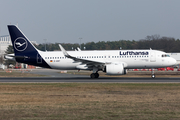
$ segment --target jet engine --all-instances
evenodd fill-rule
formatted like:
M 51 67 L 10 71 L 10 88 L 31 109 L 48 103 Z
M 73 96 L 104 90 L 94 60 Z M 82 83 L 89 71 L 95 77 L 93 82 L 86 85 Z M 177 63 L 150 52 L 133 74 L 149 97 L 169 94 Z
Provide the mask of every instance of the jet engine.
M 111 64 L 107 64 L 105 67 L 104 72 L 108 73 L 106 74 L 109 75 L 122 75 L 126 74 L 126 69 L 124 69 L 124 64 L 122 63 L 113 63 Z

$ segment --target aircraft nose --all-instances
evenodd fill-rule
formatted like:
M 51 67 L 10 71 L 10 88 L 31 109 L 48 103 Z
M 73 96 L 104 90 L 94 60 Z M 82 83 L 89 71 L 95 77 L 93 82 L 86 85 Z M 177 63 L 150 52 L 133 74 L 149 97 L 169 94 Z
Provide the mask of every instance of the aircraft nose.
M 172 65 L 175 65 L 177 62 L 173 57 L 171 61 Z

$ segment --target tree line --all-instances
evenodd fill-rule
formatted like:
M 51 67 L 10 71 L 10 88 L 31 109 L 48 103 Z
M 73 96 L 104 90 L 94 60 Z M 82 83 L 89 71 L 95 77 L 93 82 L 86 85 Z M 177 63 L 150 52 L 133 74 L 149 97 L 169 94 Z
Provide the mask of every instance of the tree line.
M 170 37 L 161 37 L 158 35 L 151 35 L 153 36 L 148 36 L 144 39 L 138 40 L 140 41 L 130 40 L 124 40 L 114 41 L 110 41 L 104 42 L 106 41 L 93 42 L 83 43 L 81 44 L 82 48 L 82 50 L 109 50 L 130 49 L 150 49 L 160 50 L 166 52 L 180 52 L 180 40 Z M 59 43 L 43 43 L 44 44 L 35 45 L 36 48 L 42 51 L 45 51 L 46 48 L 46 51 L 58 51 L 60 50 L 59 45 Z M 60 43 L 66 50 L 75 50 L 78 46 L 80 49 L 80 45 L 77 43 L 73 44 L 69 43 Z M 6 54 L 10 54 L 14 52 L 12 46 L 9 46 L 5 52 Z
M 160 50 L 166 52 L 180 52 L 180 40 L 172 37 L 161 37 L 158 35 L 151 35 L 153 36 L 148 36 L 144 39 L 138 40 L 140 41 L 130 40 L 124 40 L 114 41 L 110 41 L 104 42 L 106 41 L 101 41 L 94 43 L 96 42 L 90 42 L 81 44 L 82 50 L 109 50 L 130 49 L 153 49 Z M 47 43 L 48 44 L 42 43 L 44 44 L 34 45 L 40 50 L 45 51 L 45 46 L 47 51 L 56 51 L 60 50 L 59 45 L 59 43 Z M 78 46 L 80 49 L 80 45 L 76 43 L 75 44 L 67 43 L 60 43 L 66 50 L 75 50 Z

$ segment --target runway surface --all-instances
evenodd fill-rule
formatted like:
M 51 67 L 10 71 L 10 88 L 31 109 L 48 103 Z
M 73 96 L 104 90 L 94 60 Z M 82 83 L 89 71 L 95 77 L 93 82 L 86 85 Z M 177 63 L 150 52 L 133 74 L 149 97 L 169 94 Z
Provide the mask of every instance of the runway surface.
M 156 79 L 148 78 L 117 78 L 101 77 L 98 79 L 91 79 L 88 77 L 39 77 L 41 78 L 37 77 L 33 77 L 31 78 L 0 78 L 0 82 L 25 82 L 42 83 L 52 83 L 50 82 L 54 83 L 58 82 L 67 83 L 65 82 L 70 83 L 70 82 L 74 83 L 180 83 L 180 78 L 154 78 Z
M 28 83 L 26 82 L 39 83 L 55 83 L 59 82 L 66 83 L 102 83 L 180 83 L 180 78 L 157 78 L 153 79 L 149 77 L 145 78 L 136 78 L 118 77 L 101 77 L 101 76 L 97 79 L 92 79 L 88 76 L 82 75 L 75 75 L 71 74 L 59 73 L 59 71 L 60 70 L 39 69 L 41 70 L 36 70 L 28 71 L 33 74 L 47 75 L 49 77 L 29 77 L 25 78 L 19 77 L 11 78 L 3 77 L 5 78 L 0 78 L 0 82 L 13 82 L 17 83 L 20 82 L 24 83 L 22 82 Z

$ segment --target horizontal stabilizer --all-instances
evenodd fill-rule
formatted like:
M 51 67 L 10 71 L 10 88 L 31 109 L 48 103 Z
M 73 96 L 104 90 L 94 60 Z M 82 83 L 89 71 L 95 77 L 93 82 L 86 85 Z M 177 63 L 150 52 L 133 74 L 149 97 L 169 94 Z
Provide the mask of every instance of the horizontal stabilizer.
M 15 61 L 15 55 L 13 54 L 7 54 L 5 55 L 4 56 L 5 60 L 6 59 Z
M 25 56 L 16 56 L 13 54 L 6 54 L 5 56 L 4 54 L 4 58 L 10 60 L 14 60 L 15 62 L 15 58 L 17 58 L 24 59 L 29 57 Z

